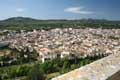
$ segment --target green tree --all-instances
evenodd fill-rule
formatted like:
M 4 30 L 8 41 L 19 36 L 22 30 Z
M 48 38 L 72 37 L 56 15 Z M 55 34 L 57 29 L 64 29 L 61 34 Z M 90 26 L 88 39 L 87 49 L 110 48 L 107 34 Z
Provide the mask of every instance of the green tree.
M 60 72 L 63 73 L 68 72 L 70 68 L 70 64 L 68 60 L 65 60 L 63 64 L 63 66 Z
M 45 76 L 43 71 L 40 67 L 39 69 L 39 65 L 37 63 L 36 66 L 35 64 L 29 73 L 28 76 L 28 80 L 45 80 Z

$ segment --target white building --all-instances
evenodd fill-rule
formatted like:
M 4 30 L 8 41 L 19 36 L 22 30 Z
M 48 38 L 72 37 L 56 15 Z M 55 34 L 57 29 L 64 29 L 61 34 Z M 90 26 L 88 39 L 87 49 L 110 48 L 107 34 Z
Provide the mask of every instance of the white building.
M 75 58 L 75 54 L 73 53 L 68 52 L 70 51 L 63 51 L 62 53 L 61 51 L 60 58 L 63 58 L 68 57 L 66 58 L 71 59 Z
M 36 51 L 39 53 L 39 58 L 37 58 L 43 62 L 43 63 L 48 60 L 52 60 L 52 59 L 56 58 L 57 55 L 53 54 L 51 50 L 47 48 L 41 48 Z

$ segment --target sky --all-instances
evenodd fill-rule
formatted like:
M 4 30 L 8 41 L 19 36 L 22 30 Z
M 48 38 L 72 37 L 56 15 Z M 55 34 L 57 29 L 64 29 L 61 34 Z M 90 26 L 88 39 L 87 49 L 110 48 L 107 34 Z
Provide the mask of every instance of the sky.
M 95 19 L 103 19 L 116 20 L 120 20 L 120 0 L 0 0 L 0 20 L 6 19 L 12 17 L 16 17 L 20 16 L 25 17 L 29 17 L 39 19 L 86 19 L 90 18 Z

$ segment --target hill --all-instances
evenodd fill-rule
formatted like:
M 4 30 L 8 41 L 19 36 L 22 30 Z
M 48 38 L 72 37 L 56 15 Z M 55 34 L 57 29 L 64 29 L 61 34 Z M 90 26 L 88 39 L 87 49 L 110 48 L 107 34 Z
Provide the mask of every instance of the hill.
M 62 19 L 58 20 L 40 20 L 27 17 L 11 17 L 13 18 L 9 18 L 5 20 L 0 21 L 0 29 L 4 29 L 17 30 L 25 29 L 25 30 L 40 29 L 47 29 L 45 30 L 56 28 L 120 28 L 120 21 L 112 21 L 106 20 L 100 19 L 102 20 L 96 19 L 89 19 L 73 20 L 60 20 Z

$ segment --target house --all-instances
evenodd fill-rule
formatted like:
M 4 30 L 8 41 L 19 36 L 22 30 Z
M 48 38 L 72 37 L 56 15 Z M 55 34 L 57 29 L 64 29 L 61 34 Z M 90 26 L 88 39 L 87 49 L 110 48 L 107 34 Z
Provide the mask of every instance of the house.
M 42 61 L 43 63 L 48 60 L 52 60 L 52 59 L 56 58 L 56 55 L 52 53 L 52 51 L 50 49 L 46 48 L 39 48 L 37 51 L 39 55 L 38 59 Z
M 71 59 L 75 58 L 75 54 L 73 53 L 68 52 L 70 51 L 62 51 L 60 55 L 60 58 L 65 58 L 68 57 L 66 58 Z

